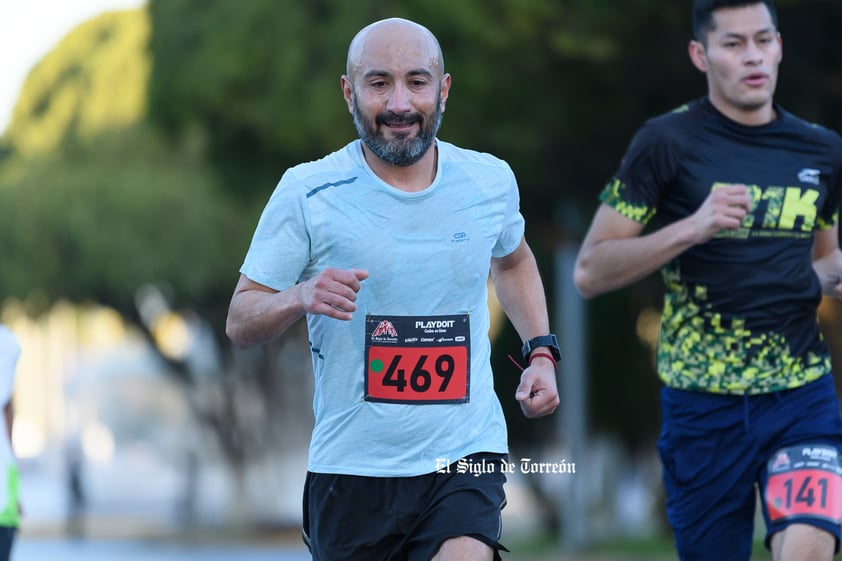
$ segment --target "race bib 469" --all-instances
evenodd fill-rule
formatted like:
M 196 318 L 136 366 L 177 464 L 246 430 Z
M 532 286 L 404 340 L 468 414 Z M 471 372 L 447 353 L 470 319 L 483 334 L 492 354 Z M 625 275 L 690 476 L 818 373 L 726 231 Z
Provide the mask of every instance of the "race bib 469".
M 470 332 L 469 317 L 465 314 L 442 316 L 366 316 L 365 368 L 365 401 L 418 404 L 449 403 L 464 403 L 469 401 L 470 359 Z

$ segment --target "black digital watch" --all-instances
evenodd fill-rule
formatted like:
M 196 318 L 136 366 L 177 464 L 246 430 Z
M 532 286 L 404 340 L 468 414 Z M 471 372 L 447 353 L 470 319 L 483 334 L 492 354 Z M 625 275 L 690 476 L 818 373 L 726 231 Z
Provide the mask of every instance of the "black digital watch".
M 531 352 L 538 347 L 548 347 L 552 355 L 557 362 L 561 359 L 561 354 L 557 339 L 553 333 L 548 335 L 535 337 L 528 340 L 523 344 L 522 352 L 524 360 L 528 363 Z

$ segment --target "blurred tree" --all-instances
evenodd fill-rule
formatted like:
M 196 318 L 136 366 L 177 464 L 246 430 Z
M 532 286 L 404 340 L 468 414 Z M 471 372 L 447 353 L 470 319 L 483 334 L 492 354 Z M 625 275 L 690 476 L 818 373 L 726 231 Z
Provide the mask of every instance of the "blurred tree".
M 383 16 L 404 16 L 423 22 L 436 33 L 444 47 L 446 67 L 454 75 L 454 87 L 441 135 L 456 142 L 503 155 L 512 163 L 521 179 L 526 214 L 553 223 L 560 189 L 574 201 L 593 194 L 595 177 L 602 179 L 626 143 L 626 133 L 642 121 L 641 115 L 670 108 L 684 101 L 689 82 L 698 82 L 683 56 L 663 57 L 664 44 L 683 49 L 689 18 L 683 7 L 650 0 L 625 1 L 614 10 L 591 0 L 574 0 L 560 4 L 552 0 L 468 0 L 456 4 L 443 0 L 399 2 L 323 0 L 309 3 L 257 0 L 241 5 L 215 0 L 197 4 L 188 0 L 151 1 L 150 10 L 153 26 L 151 49 L 154 62 L 150 91 L 151 118 L 176 137 L 198 125 L 206 130 L 214 163 L 236 171 L 225 185 L 243 195 L 256 192 L 265 197 L 266 180 L 243 186 L 243 168 L 276 177 L 280 168 L 333 151 L 356 135 L 339 91 L 339 75 L 344 72 L 347 44 L 360 27 Z M 672 87 L 664 91 L 664 75 L 670 76 Z M 660 40 L 639 40 L 648 34 Z
M 110 13 L 83 24 L 65 38 L 37 64 L 24 84 L 5 137 L 13 141 L 14 149 L 22 155 L 36 155 L 62 149 L 64 141 L 91 139 L 102 133 L 121 130 L 142 120 L 145 116 L 148 78 L 150 63 L 146 50 L 149 34 L 149 22 L 144 12 L 139 11 L 129 18 L 124 13 Z
M 184 386 L 186 401 L 198 422 L 214 436 L 216 446 L 242 485 L 249 466 L 293 442 L 306 449 L 306 436 L 284 433 L 277 428 L 299 417 L 306 430 L 310 417 L 306 403 L 297 397 L 307 386 L 291 389 L 275 376 L 282 342 L 267 348 L 262 360 L 246 357 L 244 370 L 234 367 L 224 328 L 227 306 L 258 211 L 221 190 L 216 170 L 207 164 L 204 138 L 195 130 L 175 145 L 147 124 L 145 102 L 149 63 L 147 54 L 148 22 L 144 9 L 103 15 L 77 28 L 30 73 L 3 143 L 5 147 L 0 172 L 0 301 L 14 296 L 29 303 L 32 315 L 44 313 L 56 300 L 90 301 L 110 306 L 139 327 L 169 366 L 168 371 Z M 282 369 L 293 378 L 306 378 L 306 361 L 300 359 Z M 175 346 L 172 335 L 179 325 L 192 332 L 187 345 Z M 302 347 L 300 331 L 290 334 Z M 244 504 L 231 510 L 246 515 Z M 279 404 L 287 404 L 280 412 L 272 410 Z M 236 495 L 244 500 L 249 496 L 243 491 Z

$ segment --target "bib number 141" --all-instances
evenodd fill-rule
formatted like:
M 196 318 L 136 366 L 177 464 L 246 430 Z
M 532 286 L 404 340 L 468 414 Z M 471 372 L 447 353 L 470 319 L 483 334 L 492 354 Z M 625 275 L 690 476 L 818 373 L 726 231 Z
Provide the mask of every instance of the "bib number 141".
M 799 446 L 792 446 L 778 451 L 768 463 L 768 479 L 765 483 L 764 497 L 769 518 L 773 522 L 803 517 L 824 519 L 837 524 L 842 522 L 842 468 L 839 461 L 839 452 L 835 447 L 822 444 L 808 444 Z

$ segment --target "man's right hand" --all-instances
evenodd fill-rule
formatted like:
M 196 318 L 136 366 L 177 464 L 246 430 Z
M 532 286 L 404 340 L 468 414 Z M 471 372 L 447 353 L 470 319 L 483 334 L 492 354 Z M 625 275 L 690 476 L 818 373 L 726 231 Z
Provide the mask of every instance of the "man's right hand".
M 695 213 L 689 217 L 694 226 L 694 243 L 702 244 L 708 241 L 722 230 L 736 230 L 740 227 L 745 216 L 752 210 L 753 204 L 751 194 L 744 184 L 729 184 L 714 189 Z
M 368 271 L 357 269 L 344 270 L 333 268 L 327 268 L 314 277 L 301 284 L 299 288 L 301 304 L 307 313 L 324 315 L 333 318 L 346 321 L 352 319 L 352 313 L 357 310 L 356 300 L 362 281 L 368 278 Z

